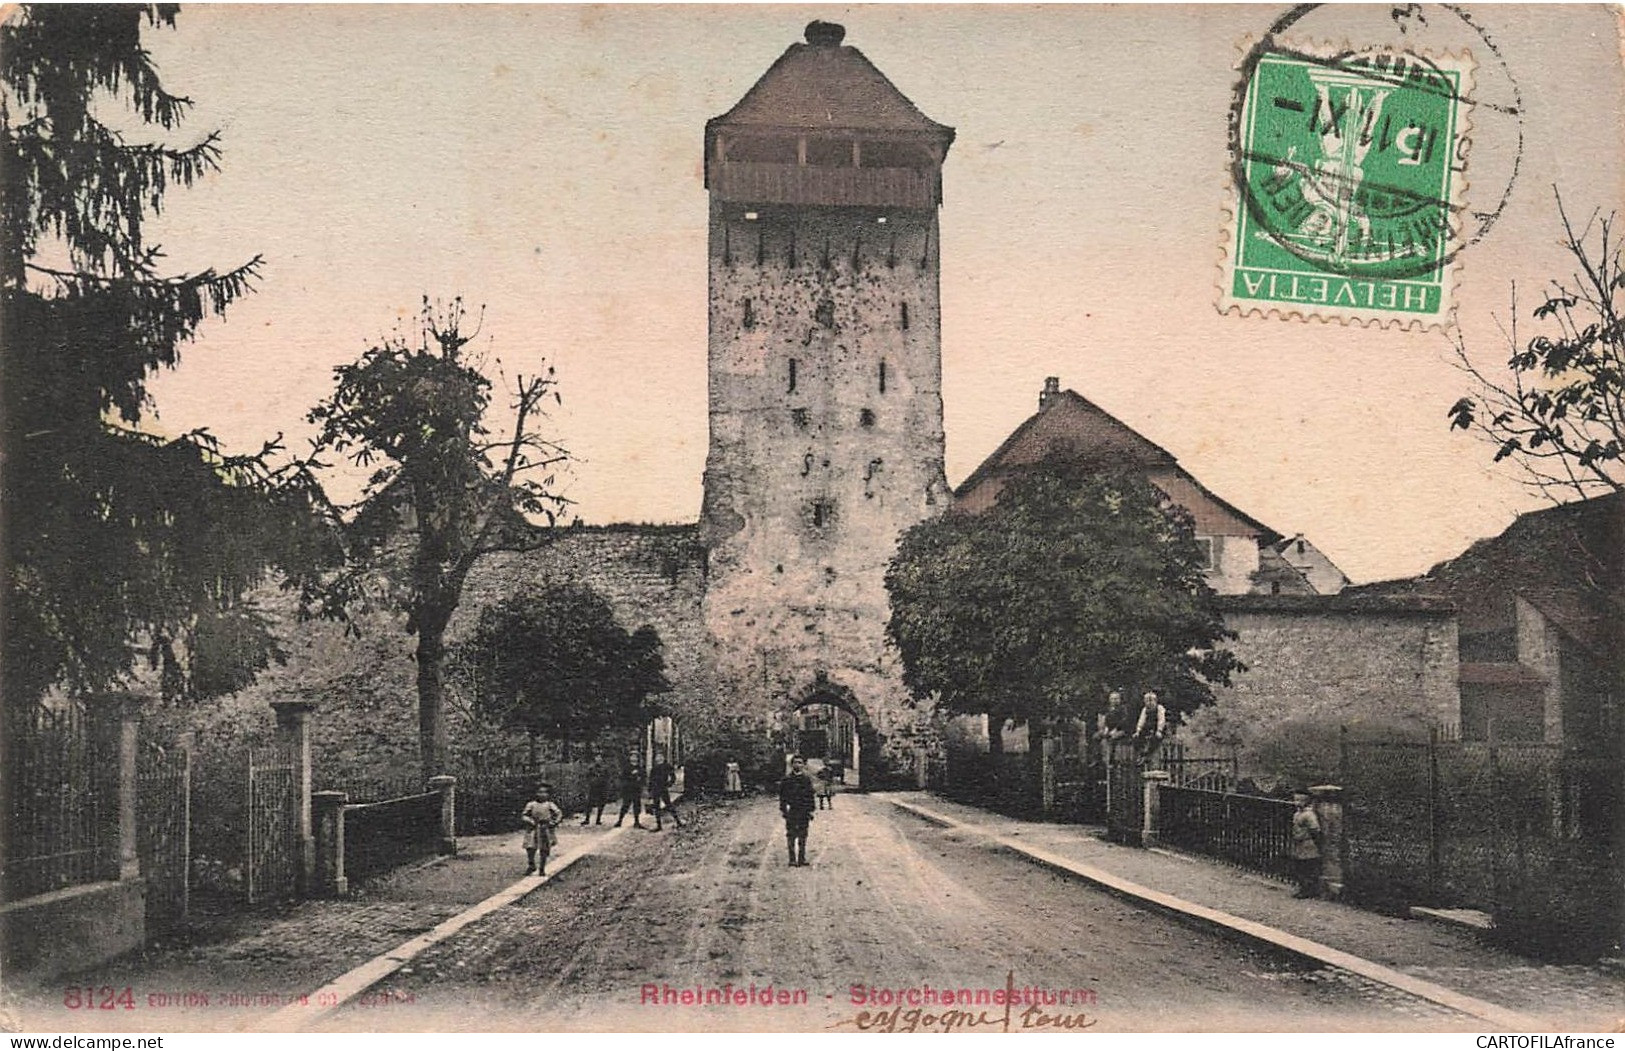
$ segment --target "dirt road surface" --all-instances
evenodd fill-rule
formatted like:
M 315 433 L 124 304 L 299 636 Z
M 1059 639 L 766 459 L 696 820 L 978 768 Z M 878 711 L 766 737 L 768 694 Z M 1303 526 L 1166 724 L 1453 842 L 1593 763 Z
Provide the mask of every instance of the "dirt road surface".
M 789 868 L 775 802 L 760 797 L 692 809 L 685 828 L 625 835 L 513 906 L 500 910 L 423 954 L 395 976 L 324 1021 L 334 1030 L 506 1030 L 793 1031 L 1053 1029 L 1136 1030 L 1477 1030 L 1482 1024 L 1335 969 L 1313 968 L 1181 925 L 1014 857 L 971 833 L 944 831 L 869 796 L 843 795 L 812 824 L 808 868 Z M 946 1003 L 944 991 L 972 990 L 971 1003 Z

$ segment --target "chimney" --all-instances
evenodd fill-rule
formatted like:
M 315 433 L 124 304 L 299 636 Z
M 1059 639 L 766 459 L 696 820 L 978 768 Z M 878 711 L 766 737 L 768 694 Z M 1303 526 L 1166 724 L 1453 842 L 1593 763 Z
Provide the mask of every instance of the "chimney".
M 844 38 L 845 31 L 844 27 L 838 24 L 815 20 L 806 27 L 804 34 L 807 43 L 816 47 L 834 47 L 839 46 Z
M 1060 392 L 1058 377 L 1047 377 L 1044 382 L 1044 386 L 1039 397 L 1039 408 L 1042 412 L 1053 402 Z

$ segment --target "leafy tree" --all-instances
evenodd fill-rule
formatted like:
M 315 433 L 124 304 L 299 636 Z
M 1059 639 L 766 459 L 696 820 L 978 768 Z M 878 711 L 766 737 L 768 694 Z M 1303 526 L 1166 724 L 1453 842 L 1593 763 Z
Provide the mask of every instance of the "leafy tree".
M 1504 375 L 1493 374 L 1476 363 L 1459 335 L 1455 345 L 1457 365 L 1471 378 L 1474 392 L 1458 400 L 1449 411 L 1451 426 L 1476 434 L 1496 446 L 1495 461 L 1509 460 L 1523 470 L 1527 483 L 1555 500 L 1625 491 L 1625 308 L 1625 274 L 1618 243 L 1612 238 L 1613 218 L 1594 218 L 1578 233 L 1558 200 L 1564 244 L 1577 269 L 1566 281 L 1555 281 L 1531 315 L 1543 330 L 1526 340 L 1520 335 L 1518 304 L 1514 287 L 1509 327 L 1504 330 L 1510 354 Z
M 462 660 L 475 682 L 476 708 L 503 725 L 564 742 L 589 741 L 603 731 L 641 727 L 653 713 L 648 704 L 649 696 L 667 691 L 661 640 L 653 627 L 646 624 L 630 633 L 620 626 L 606 601 L 586 587 L 563 586 L 525 591 L 482 610 L 474 636 L 459 649 Z
M 1214 610 L 1189 516 L 1143 477 L 1051 459 L 1005 487 L 994 507 L 979 515 L 953 513 L 921 523 L 905 533 L 886 577 L 892 612 L 887 632 L 901 652 L 905 682 L 918 699 L 932 698 L 946 714 L 988 714 L 993 750 L 1000 751 L 1003 720 L 1047 726 L 1057 719 L 1094 717 L 1110 688 L 1129 685 L 1158 689 L 1170 713 L 1188 712 L 1213 700 L 1211 685 L 1226 684 L 1240 665 L 1218 642 L 1233 637 Z
M 157 138 L 180 127 L 191 102 L 165 90 L 141 40 L 143 29 L 173 26 L 174 5 L 29 5 L 0 25 L 0 366 L 5 378 L 0 441 L 6 460 L 0 503 L 5 535 L 4 692 L 8 705 L 30 703 L 55 686 L 83 694 L 123 686 L 144 662 L 156 670 L 166 696 L 191 699 L 237 689 L 280 653 L 264 617 L 246 597 L 272 566 L 299 567 L 320 554 L 320 536 L 309 530 L 309 478 L 295 467 L 271 468 L 274 442 L 254 455 L 228 455 L 205 430 L 167 438 L 141 428 L 153 374 L 174 367 L 200 324 L 250 291 L 260 258 L 224 272 L 168 273 L 143 227 L 170 189 L 189 186 L 218 167 L 221 150 L 214 133 L 184 147 L 131 140 L 101 119 L 121 106 Z
M 421 755 L 425 776 L 444 770 L 449 753 L 444 711 L 445 631 L 461 600 L 466 577 L 480 557 L 494 552 L 526 550 L 544 542 L 529 518 L 540 517 L 551 527 L 564 503 L 550 469 L 567 458 L 563 450 L 537 432 L 548 401 L 559 399 L 551 367 L 538 376 L 518 376 L 505 437 L 495 438 L 487 427 L 493 385 L 464 351 L 479 332 L 464 333 L 468 318 L 460 298 L 442 310 L 425 299 L 416 332 L 389 335 L 354 362 L 335 368 L 335 393 L 309 414 L 321 428 L 311 460 L 313 471 L 329 467 L 318 458 L 330 452 L 371 471 L 360 499 L 350 506 L 335 506 L 346 551 L 346 570 L 306 593 L 307 607 L 334 618 L 375 597 L 374 583 L 384 581 L 384 598 L 407 614 L 406 630 L 418 637 L 415 651 Z

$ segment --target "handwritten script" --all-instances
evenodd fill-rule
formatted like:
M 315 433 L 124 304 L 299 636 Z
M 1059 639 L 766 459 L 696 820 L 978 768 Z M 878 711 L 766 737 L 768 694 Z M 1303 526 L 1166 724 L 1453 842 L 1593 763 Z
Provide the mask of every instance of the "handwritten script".
M 1094 1027 L 1099 1020 L 1083 1012 L 1058 1012 L 1046 1005 L 1032 1002 L 1031 990 L 1017 989 L 1013 971 L 1009 971 L 1003 990 L 995 990 L 995 1006 L 989 1009 L 974 1010 L 953 1006 L 949 997 L 939 1004 L 923 1006 L 901 1003 L 872 1010 L 861 1010 L 830 1025 L 828 1029 L 853 1028 L 859 1031 L 891 1033 L 993 1031 L 999 1032 L 1083 1030 Z M 854 999 L 863 1003 L 869 999 L 854 989 Z

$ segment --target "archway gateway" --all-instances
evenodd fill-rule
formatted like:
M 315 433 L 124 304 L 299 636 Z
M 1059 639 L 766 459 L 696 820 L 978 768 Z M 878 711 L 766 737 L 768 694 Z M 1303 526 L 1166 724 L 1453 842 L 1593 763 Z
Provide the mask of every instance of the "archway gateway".
M 842 773 L 842 783 L 849 787 L 863 787 L 866 783 L 862 773 L 866 765 L 878 770 L 881 740 L 865 708 L 848 687 L 831 681 L 821 671 L 807 686 L 791 695 L 784 707 L 780 721 L 780 744 L 788 768 L 789 758 L 796 755 L 821 763 L 837 763 Z

